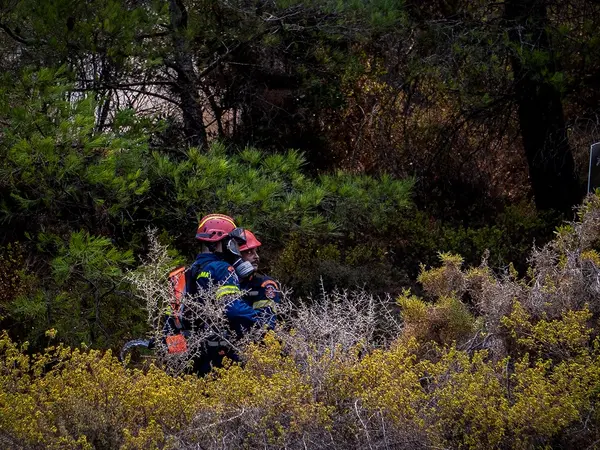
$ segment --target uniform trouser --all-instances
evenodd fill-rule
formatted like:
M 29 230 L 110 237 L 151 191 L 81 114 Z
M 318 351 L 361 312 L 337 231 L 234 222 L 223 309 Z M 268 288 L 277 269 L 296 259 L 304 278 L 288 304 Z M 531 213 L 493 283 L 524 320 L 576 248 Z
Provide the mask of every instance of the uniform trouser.
M 239 358 L 235 352 L 232 349 L 220 346 L 206 346 L 200 355 L 194 358 L 193 372 L 200 376 L 203 376 L 209 373 L 213 367 L 223 367 L 223 359 L 226 357 L 234 362 L 238 362 Z

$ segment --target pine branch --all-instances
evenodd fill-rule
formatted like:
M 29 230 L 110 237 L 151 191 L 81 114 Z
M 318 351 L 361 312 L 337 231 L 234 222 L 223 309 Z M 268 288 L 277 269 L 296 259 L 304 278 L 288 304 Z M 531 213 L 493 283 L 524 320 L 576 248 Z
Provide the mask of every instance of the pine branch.
M 0 29 L 4 30 L 13 40 L 27 46 L 35 45 L 37 43 L 47 43 L 43 40 L 39 40 L 27 39 L 21 36 L 14 31 L 9 27 L 6 25 L 2 23 L 0 23 Z

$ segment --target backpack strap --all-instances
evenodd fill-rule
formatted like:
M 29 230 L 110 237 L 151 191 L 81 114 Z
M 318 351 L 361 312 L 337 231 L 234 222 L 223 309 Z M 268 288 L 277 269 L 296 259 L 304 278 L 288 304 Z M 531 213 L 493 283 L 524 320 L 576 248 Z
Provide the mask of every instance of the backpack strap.
M 182 297 L 186 294 L 187 282 L 187 272 L 185 266 L 182 266 L 175 269 L 169 273 L 169 279 L 172 290 L 172 294 L 170 303 L 171 309 L 168 314 L 173 316 L 175 326 L 179 331 L 182 327 L 181 319 L 182 315 L 183 305 L 181 302 Z
M 190 295 L 194 295 L 197 294 L 197 285 L 195 277 L 196 270 L 193 269 L 195 269 L 195 265 L 191 265 L 189 269 L 185 271 L 185 281 L 186 289 L 185 293 Z

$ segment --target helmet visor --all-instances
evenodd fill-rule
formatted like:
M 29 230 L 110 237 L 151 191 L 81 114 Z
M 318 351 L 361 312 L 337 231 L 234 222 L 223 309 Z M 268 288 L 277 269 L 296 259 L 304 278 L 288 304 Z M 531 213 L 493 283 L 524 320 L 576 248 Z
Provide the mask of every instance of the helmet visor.
M 229 233 L 229 237 L 232 238 L 228 240 L 226 246 L 229 253 L 237 256 L 241 257 L 241 253 L 238 246 L 245 244 L 246 242 L 245 232 L 243 228 L 237 227 Z
M 227 242 L 226 248 L 229 253 L 238 257 L 241 257 L 241 253 L 239 249 L 239 246 L 236 240 L 237 239 L 229 239 Z
M 245 231 L 242 227 L 237 227 L 228 234 L 230 237 L 234 239 L 241 245 L 246 243 L 246 238 Z

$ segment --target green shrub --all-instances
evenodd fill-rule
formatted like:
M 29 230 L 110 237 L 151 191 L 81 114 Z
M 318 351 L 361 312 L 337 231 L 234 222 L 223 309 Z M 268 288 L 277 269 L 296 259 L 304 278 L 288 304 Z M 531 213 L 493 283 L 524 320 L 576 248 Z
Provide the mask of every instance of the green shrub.
M 55 255 L 51 260 L 48 274 L 26 292 L 19 293 L 7 307 L 9 316 L 20 325 L 19 334 L 36 345 L 45 341 L 44 332 L 50 326 L 57 329 L 59 338 L 70 345 L 85 343 L 91 346 L 105 348 L 116 345 L 127 335 L 142 333 L 145 329 L 143 311 L 129 292 L 123 278 L 126 268 L 134 262 L 132 251 L 122 251 L 115 247 L 108 238 L 91 236 L 85 231 L 71 233 L 67 242 L 57 236 L 46 234 L 38 236 L 40 249 Z

